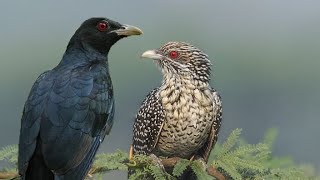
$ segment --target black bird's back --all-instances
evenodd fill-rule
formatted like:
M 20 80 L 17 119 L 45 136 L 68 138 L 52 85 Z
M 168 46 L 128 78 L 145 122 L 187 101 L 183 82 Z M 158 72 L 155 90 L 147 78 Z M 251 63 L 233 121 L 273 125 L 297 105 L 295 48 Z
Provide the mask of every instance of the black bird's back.
M 69 67 L 68 65 L 60 66 L 40 76 L 34 86 L 26 103 L 23 115 L 22 126 L 20 140 L 19 169 L 23 169 L 29 158 L 36 159 L 43 156 L 43 163 L 57 174 L 64 174 L 68 171 L 76 167 L 85 159 L 91 162 L 104 137 L 111 129 L 113 121 L 114 103 L 111 79 L 108 72 L 108 68 L 106 63 L 92 63 L 90 64 L 82 64 L 77 66 L 73 65 Z M 36 152 L 31 156 L 28 152 Z M 83 171 L 87 172 L 89 166 Z M 30 126 L 32 120 L 34 124 Z M 30 161 L 31 164 L 36 161 Z

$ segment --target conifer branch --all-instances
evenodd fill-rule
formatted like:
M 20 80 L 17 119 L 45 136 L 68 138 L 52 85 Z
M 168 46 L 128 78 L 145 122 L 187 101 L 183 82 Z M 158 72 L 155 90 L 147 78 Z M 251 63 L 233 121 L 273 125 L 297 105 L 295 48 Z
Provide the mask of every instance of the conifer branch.
M 212 165 L 208 167 L 207 166 L 206 170 L 209 175 L 214 177 L 218 180 L 225 180 L 226 178 L 223 174 L 218 171 L 215 166 Z M 164 167 L 167 168 L 171 168 L 175 166 L 178 162 L 179 161 L 182 159 L 178 157 L 173 157 L 171 158 L 167 158 L 161 159 L 161 161 Z
M 0 172 L 0 179 L 10 179 L 19 177 L 18 173 L 14 172 Z
M 207 179 L 209 175 L 219 180 L 232 179 L 314 179 L 318 178 L 313 166 L 299 166 L 295 165 L 291 157 L 272 157 L 271 152 L 273 143 L 277 134 L 276 130 L 272 129 L 268 131 L 261 143 L 255 144 L 249 144 L 244 140 L 240 138 L 241 129 L 235 129 L 230 135 L 223 144 L 216 144 L 209 158 L 209 163 L 205 164 L 200 160 L 191 161 L 187 159 L 182 159 L 178 157 L 166 158 L 158 159 L 165 168 L 172 169 L 172 174 L 165 172 L 148 156 L 139 155 L 135 156 L 129 162 L 128 153 L 119 150 L 113 153 L 103 153 L 97 155 L 88 175 L 89 179 L 95 178 L 102 174 L 106 173 L 112 170 L 118 170 L 127 171 L 127 168 L 134 169 L 134 173 L 129 179 L 141 179 L 141 177 L 150 175 L 156 179 L 175 179 L 183 174 L 189 166 L 198 178 Z M 0 161 L 4 161 L 9 166 L 6 168 L 0 168 L 0 179 L 11 179 L 19 177 L 16 171 L 17 159 L 17 145 L 0 148 Z
M 223 180 L 227 179 L 222 173 L 218 171 L 216 167 L 212 165 L 213 166 L 208 167 L 207 170 L 208 174 L 214 177 L 218 180 Z
M 169 168 L 171 168 L 175 166 L 180 159 L 181 161 L 181 158 L 177 157 L 171 157 L 173 158 L 169 158 L 161 159 L 161 161 L 164 167 Z

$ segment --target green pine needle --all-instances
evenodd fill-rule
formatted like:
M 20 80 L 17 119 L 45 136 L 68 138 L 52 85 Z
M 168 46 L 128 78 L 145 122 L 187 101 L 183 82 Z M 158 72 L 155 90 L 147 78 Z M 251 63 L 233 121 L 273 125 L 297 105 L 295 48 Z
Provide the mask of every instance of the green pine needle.
M 201 162 L 198 159 L 197 161 L 193 161 L 190 166 L 195 174 L 196 174 L 197 178 L 197 179 L 202 180 L 212 180 L 212 177 L 207 174 L 206 170 L 203 166 Z
M 221 147 L 220 152 L 217 153 L 217 156 L 218 158 L 223 155 L 224 152 L 227 152 L 231 150 L 237 143 L 238 141 L 239 143 L 239 137 L 241 133 L 242 130 L 237 128 L 233 131 L 232 132 L 229 136 L 227 140 L 223 143 L 222 148 Z
M 184 171 L 185 171 L 190 164 L 191 161 L 184 159 L 180 159 L 175 166 L 173 170 L 173 175 L 177 177 L 181 176 Z
M 4 160 L 11 163 L 15 164 L 17 163 L 17 159 L 18 147 L 17 145 L 8 145 L 10 146 L 3 147 L 0 151 L 0 161 L 3 161 Z
M 219 171 L 228 179 L 250 179 L 254 180 L 271 179 L 281 180 L 284 179 L 319 179 L 313 166 L 309 165 L 297 166 L 290 157 L 276 157 L 272 156 L 271 152 L 275 140 L 278 133 L 276 129 L 271 129 L 267 131 L 261 143 L 255 144 L 248 144 L 244 139 L 240 138 L 241 129 L 235 129 L 228 137 L 223 144 L 216 144 L 209 158 L 209 163 L 207 166 L 213 165 Z M 132 165 L 129 167 L 134 169 L 134 173 L 128 178 L 131 180 L 140 180 L 145 178 L 152 177 L 157 180 L 168 179 L 173 180 L 182 175 L 185 170 L 190 166 L 199 180 L 214 179 L 206 173 L 204 165 L 199 161 L 192 161 L 185 159 L 179 160 L 173 169 L 172 175 L 165 172 L 158 166 L 154 164 L 148 156 L 139 155 L 134 157 L 132 161 L 136 162 L 134 168 Z M 91 170 L 90 173 L 94 174 L 94 179 L 102 179 L 102 175 L 112 170 L 116 170 L 127 171 L 129 165 L 128 162 L 128 153 L 118 150 L 113 153 L 102 153 L 97 155 Z M 0 151 L 0 161 L 2 161 L 9 166 L 1 169 L 0 173 L 16 172 L 17 158 L 18 149 L 16 144 L 2 148 Z
M 128 154 L 122 151 L 118 150 L 116 152 L 107 154 L 103 153 L 97 155 L 95 158 L 94 165 L 93 163 L 92 168 L 95 168 L 95 173 L 108 172 L 106 171 L 115 170 L 126 170 L 127 168 L 127 167 L 123 162 L 127 159 L 128 155 Z
M 267 145 L 270 149 L 273 149 L 273 145 L 275 141 L 277 136 L 278 136 L 278 132 L 276 128 L 271 128 L 267 130 L 264 136 L 263 143 Z
M 148 167 L 150 173 L 154 178 L 156 180 L 162 180 L 169 179 L 170 175 L 165 172 L 157 166 L 150 164 L 152 165 L 147 166 L 147 169 Z

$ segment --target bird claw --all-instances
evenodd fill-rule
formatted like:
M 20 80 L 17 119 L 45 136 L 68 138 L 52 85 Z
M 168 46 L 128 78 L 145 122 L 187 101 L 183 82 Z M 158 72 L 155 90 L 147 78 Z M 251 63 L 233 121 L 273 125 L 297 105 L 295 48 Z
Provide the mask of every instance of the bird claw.
M 203 157 L 196 155 L 194 155 L 188 160 L 192 161 L 196 161 L 200 163 L 204 170 L 208 169 L 206 168 L 208 167 L 206 162 Z
M 193 161 L 195 159 L 195 155 L 194 155 L 188 160 Z
M 137 162 L 134 160 L 133 155 L 133 149 L 132 145 L 130 145 L 129 156 L 129 162 L 125 164 L 127 164 L 127 166 L 132 167 L 133 167 L 137 166 Z
M 195 161 L 199 162 L 202 167 L 202 168 L 205 172 L 208 167 L 207 164 L 203 158 L 199 157 L 197 157 Z
M 125 164 L 129 167 L 133 167 L 137 166 L 137 162 L 133 159 L 131 159 L 128 161 L 130 162 Z
M 93 174 L 95 173 L 96 169 L 96 167 L 92 166 L 87 174 L 87 177 L 91 179 L 92 177 L 93 179 Z
M 129 159 L 130 161 L 133 157 L 133 147 L 134 146 L 130 145 L 129 155 Z
M 149 156 L 151 159 L 153 164 L 160 168 L 161 170 L 165 172 L 165 169 L 160 158 L 159 158 L 154 154 L 150 154 Z

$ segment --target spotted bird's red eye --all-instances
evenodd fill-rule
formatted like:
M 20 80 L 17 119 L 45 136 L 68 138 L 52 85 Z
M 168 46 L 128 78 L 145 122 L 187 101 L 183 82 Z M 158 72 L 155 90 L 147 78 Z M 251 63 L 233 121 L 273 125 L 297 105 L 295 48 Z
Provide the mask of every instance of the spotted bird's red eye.
M 108 26 L 107 23 L 103 22 L 101 22 L 97 24 L 97 27 L 99 31 L 105 31 L 106 30 Z
M 171 51 L 169 54 L 170 58 L 175 59 L 178 57 L 178 52 L 176 51 Z

